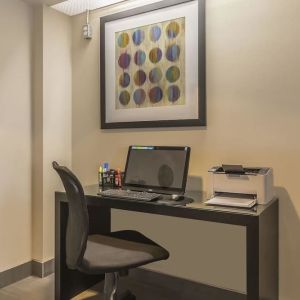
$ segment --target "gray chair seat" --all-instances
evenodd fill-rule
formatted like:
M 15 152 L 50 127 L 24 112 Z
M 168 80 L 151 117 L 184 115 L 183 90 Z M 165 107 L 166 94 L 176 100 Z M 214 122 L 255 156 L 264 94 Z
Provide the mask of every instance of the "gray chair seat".
M 95 274 L 120 271 L 121 270 L 126 270 L 153 262 L 166 259 L 169 257 L 169 252 L 137 231 L 125 230 L 127 231 L 120 231 L 112 233 L 109 235 L 88 235 L 87 246 L 83 258 L 81 266 L 82 271 L 91 274 Z

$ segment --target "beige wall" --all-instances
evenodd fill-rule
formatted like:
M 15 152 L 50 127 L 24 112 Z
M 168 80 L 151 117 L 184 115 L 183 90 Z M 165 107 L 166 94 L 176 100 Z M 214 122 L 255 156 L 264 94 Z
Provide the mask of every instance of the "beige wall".
M 31 260 L 31 70 L 32 10 L 28 5 L 18 0 L 1 0 L 0 7 L 0 122 L 0 206 L 0 272 Z
M 43 233 L 43 186 L 42 182 L 43 178 L 43 167 L 42 169 L 43 161 L 43 6 L 34 7 L 34 24 L 33 55 L 33 78 L 32 117 L 32 242 L 32 257 L 39 261 L 42 260 L 43 254 L 43 245 L 42 241 Z
M 53 258 L 54 254 L 54 203 L 53 199 L 54 191 L 61 187 L 61 183 L 57 175 L 52 168 L 52 161 L 56 160 L 60 163 L 65 165 L 71 167 L 71 128 L 72 88 L 71 83 L 72 77 L 71 54 L 71 21 L 69 17 L 48 7 L 44 7 L 44 76 L 43 80 L 44 84 L 44 107 L 43 112 L 44 134 L 43 139 L 44 157 L 43 161 L 44 175 L 43 181 L 44 189 L 43 194 L 44 202 L 44 206 L 43 210 L 44 214 L 44 260 Z
M 54 159 L 67 166 L 71 166 L 71 109 L 72 105 L 71 97 L 72 93 L 71 84 L 72 75 L 71 56 L 71 21 L 69 17 L 58 12 L 46 6 L 40 6 L 35 9 L 35 60 L 34 89 L 35 93 L 34 102 L 34 144 L 33 153 L 34 167 L 33 171 L 34 185 L 33 210 L 33 238 L 32 242 L 33 252 L 33 259 L 42 262 L 46 261 L 54 257 L 54 191 L 62 187 L 57 175 L 53 170 L 51 164 Z
M 99 130 L 99 16 L 109 12 L 96 11 L 92 13 L 92 22 L 94 30 L 94 39 L 88 42 L 81 38 L 81 27 L 84 22 L 84 16 L 73 17 L 73 131 L 72 135 L 73 151 L 73 168 L 85 184 L 95 183 L 97 178 L 97 169 L 99 162 L 109 161 L 113 167 L 124 166 L 127 147 L 131 144 L 151 144 L 188 145 L 192 147 L 190 174 L 202 177 L 204 189 L 207 187 L 207 169 L 213 165 L 223 163 L 240 163 L 251 166 L 274 166 L 276 191 L 280 199 L 280 300 L 294 300 L 300 298 L 300 262 L 299 257 L 300 245 L 299 224 L 300 205 L 299 176 L 300 160 L 299 119 L 300 105 L 299 65 L 300 59 L 300 33 L 299 20 L 300 2 L 296 0 L 211 0 L 207 2 L 207 113 L 208 125 L 206 129 L 190 128 L 166 129 Z M 126 227 L 141 229 L 170 248 L 172 256 L 169 262 L 157 264 L 156 268 L 165 272 L 217 285 L 230 287 L 241 291 L 245 290 L 245 266 L 244 262 L 245 238 L 242 229 L 212 224 L 120 212 L 114 212 L 114 228 Z M 223 264 L 214 263 L 218 254 L 224 259 Z M 226 278 L 221 278 L 218 273 L 227 274 Z M 209 245 L 213 246 L 209 255 Z M 211 262 L 211 270 L 206 262 Z M 192 261 L 198 264 L 194 268 Z
M 71 84 L 72 75 L 71 58 L 71 22 L 70 18 L 45 6 L 32 7 L 22 1 L 14 0 L 3 0 L 0 7 L 0 32 L 1 36 L 0 59 L 0 123 L 1 153 L 0 167 L 2 171 L 0 186 L 0 272 L 29 261 L 33 259 L 42 262 L 54 258 L 54 191 L 61 187 L 57 176 L 52 169 L 51 162 L 57 160 L 66 165 L 71 166 L 71 97 L 72 93 Z

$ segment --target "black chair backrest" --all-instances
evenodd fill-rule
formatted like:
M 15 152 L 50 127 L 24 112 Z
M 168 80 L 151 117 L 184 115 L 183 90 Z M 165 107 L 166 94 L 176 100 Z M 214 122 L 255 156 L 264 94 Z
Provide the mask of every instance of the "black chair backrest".
M 71 269 L 78 269 L 82 261 L 83 256 L 86 249 L 87 240 L 89 227 L 89 220 L 87 206 L 84 193 L 82 186 L 80 182 L 77 178 L 67 167 L 61 166 L 56 162 L 53 162 L 52 165 L 59 175 L 63 183 L 66 193 L 68 202 L 69 212 L 67 227 L 66 238 L 66 260 L 67 266 Z

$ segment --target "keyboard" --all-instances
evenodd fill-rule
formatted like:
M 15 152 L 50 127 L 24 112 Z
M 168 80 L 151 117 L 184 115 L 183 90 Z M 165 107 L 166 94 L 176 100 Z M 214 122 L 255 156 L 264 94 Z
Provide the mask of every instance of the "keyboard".
M 135 191 L 118 189 L 110 189 L 103 191 L 99 192 L 99 195 L 106 197 L 120 198 L 123 199 L 139 201 L 145 201 L 147 202 L 152 201 L 159 198 L 162 195 L 155 193 L 143 192 L 139 191 Z

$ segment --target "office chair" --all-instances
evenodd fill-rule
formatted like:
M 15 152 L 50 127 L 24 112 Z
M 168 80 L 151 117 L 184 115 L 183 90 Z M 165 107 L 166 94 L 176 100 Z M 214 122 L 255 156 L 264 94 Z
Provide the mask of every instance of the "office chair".
M 75 175 L 66 167 L 61 166 L 56 162 L 51 163 L 62 180 L 67 196 L 69 211 L 66 236 L 66 263 L 68 268 L 90 274 L 105 274 L 104 291 L 104 300 L 136 300 L 135 296 L 129 291 L 125 292 L 123 295 L 117 296 L 117 284 L 120 275 L 128 274 L 129 269 L 138 267 L 152 262 L 169 259 L 169 252 L 137 231 L 128 230 L 113 232 L 106 235 L 89 235 L 89 219 L 86 201 L 82 185 Z

